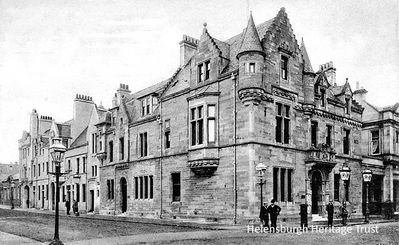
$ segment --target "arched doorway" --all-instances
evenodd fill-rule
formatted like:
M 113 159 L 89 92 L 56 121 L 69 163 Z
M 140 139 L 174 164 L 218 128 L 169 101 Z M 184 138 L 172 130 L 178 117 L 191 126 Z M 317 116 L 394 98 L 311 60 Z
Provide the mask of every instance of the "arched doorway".
M 30 191 L 29 186 L 25 186 L 24 189 L 24 199 L 25 203 L 23 204 L 26 208 L 30 208 L 29 207 Z
M 320 171 L 314 171 L 312 175 L 311 185 L 312 195 L 312 214 L 318 214 L 320 210 L 319 209 L 318 202 L 321 200 L 322 196 L 322 177 Z
M 127 182 L 125 178 L 123 176 L 120 180 L 121 192 L 121 207 L 122 213 L 126 212 L 127 208 Z

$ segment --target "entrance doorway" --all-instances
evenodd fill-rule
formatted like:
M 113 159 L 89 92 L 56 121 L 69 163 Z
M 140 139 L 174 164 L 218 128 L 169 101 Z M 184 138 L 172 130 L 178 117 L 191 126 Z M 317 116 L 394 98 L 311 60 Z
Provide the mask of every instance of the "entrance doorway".
M 90 190 L 90 208 L 89 212 L 94 212 L 94 190 Z
M 121 207 L 122 213 L 125 213 L 127 209 L 127 183 L 125 178 L 123 176 L 120 181 L 121 191 Z
M 27 208 L 29 208 L 30 192 L 28 191 L 30 191 L 28 186 L 25 186 L 24 190 L 25 194 L 24 192 L 25 200 L 26 209 Z
M 319 212 L 319 208 L 318 203 L 321 199 L 322 187 L 322 177 L 320 172 L 318 171 L 314 171 L 312 175 L 311 185 L 312 195 L 312 214 L 318 214 Z

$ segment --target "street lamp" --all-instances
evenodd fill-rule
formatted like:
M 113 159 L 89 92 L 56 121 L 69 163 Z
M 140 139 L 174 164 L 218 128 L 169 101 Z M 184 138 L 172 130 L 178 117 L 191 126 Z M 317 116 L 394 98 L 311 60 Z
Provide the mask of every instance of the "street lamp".
M 365 191 L 366 206 L 365 207 L 365 223 L 369 223 L 369 213 L 370 215 L 369 206 L 369 183 L 371 182 L 372 176 L 372 171 L 369 169 L 364 169 L 362 173 L 364 182 L 366 186 Z
M 343 181 L 344 187 L 344 192 L 342 204 L 342 225 L 346 226 L 347 224 L 347 220 L 348 212 L 346 208 L 346 200 L 347 184 L 351 174 L 351 170 L 348 165 L 347 162 L 345 162 L 340 170 L 340 176 Z
M 267 182 L 265 181 L 267 180 L 263 181 L 263 177 L 266 171 L 267 166 L 263 163 L 260 163 L 256 165 L 256 168 L 255 168 L 258 173 L 259 180 L 260 190 L 260 209 L 262 208 L 263 202 L 263 185 Z
M 54 162 L 55 166 L 55 172 L 48 172 L 51 174 L 55 175 L 56 179 L 56 194 L 55 215 L 55 231 L 53 241 L 49 244 L 54 245 L 63 245 L 63 244 L 59 239 L 59 176 L 63 174 L 65 174 L 60 172 L 61 163 L 63 160 L 66 149 L 66 148 L 61 142 L 60 138 L 53 138 L 53 143 L 50 147 L 50 154 Z

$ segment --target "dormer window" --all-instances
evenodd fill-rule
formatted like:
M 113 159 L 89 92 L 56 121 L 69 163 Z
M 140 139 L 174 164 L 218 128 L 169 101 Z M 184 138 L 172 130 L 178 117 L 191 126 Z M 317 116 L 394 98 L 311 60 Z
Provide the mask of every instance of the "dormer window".
M 206 61 L 208 62 L 205 62 L 205 80 L 208 80 L 210 77 L 210 61 Z
M 151 102 L 150 98 L 152 97 L 148 96 L 150 97 L 144 98 L 141 100 L 141 110 L 142 116 L 145 116 L 151 113 L 152 112 L 151 109 Z
M 320 89 L 321 99 L 321 106 L 324 107 L 325 107 L 326 103 L 326 93 L 325 89 Z
M 198 83 L 203 82 L 209 79 L 210 77 L 210 61 L 205 61 L 207 62 L 200 63 L 198 66 Z
M 288 57 L 284 56 L 281 56 L 281 62 L 280 66 L 281 72 L 281 77 L 283 80 L 287 80 L 288 78 Z
M 346 114 L 350 114 L 350 99 L 349 98 L 345 98 L 345 112 Z

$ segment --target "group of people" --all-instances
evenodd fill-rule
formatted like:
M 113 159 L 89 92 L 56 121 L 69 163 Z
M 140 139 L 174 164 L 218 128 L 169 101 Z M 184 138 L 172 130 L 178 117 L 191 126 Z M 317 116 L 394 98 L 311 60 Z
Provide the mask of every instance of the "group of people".
M 73 200 L 73 206 L 72 204 L 73 213 L 76 215 L 74 216 L 79 216 L 78 206 L 78 202 L 75 200 Z M 67 199 L 65 203 L 66 208 L 66 212 L 68 216 L 70 213 L 70 208 L 71 208 L 69 199 Z
M 281 209 L 278 205 L 275 204 L 275 200 L 273 198 L 271 201 L 271 204 L 268 206 L 267 202 L 264 202 L 262 207 L 261 208 L 260 212 L 260 216 L 259 216 L 263 226 L 270 228 L 271 226 L 275 230 L 277 226 L 277 217 L 280 213 Z M 270 217 L 270 227 L 269 224 L 269 215 Z

